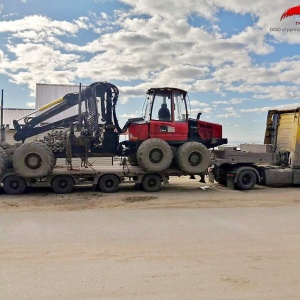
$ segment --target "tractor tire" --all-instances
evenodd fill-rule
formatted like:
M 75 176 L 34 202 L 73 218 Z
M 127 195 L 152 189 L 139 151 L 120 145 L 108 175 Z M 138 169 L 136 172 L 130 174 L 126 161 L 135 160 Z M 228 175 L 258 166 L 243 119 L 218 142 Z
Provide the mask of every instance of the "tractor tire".
M 192 175 L 203 173 L 207 171 L 210 163 L 210 154 L 207 148 L 203 144 L 196 142 L 188 142 L 180 146 L 176 154 L 176 160 L 179 167 L 183 172 Z
M 0 149 L 0 157 L 2 158 L 5 168 L 9 167 L 8 166 L 8 157 L 6 152 L 1 146 Z
M 0 177 L 4 175 L 6 171 L 6 162 L 4 157 L 0 154 Z
M 173 153 L 171 148 L 168 143 L 163 140 L 156 138 L 150 138 L 152 139 L 145 140 L 139 147 L 137 151 L 137 160 L 139 165 L 145 170 L 151 172 L 159 172 L 168 169 L 172 162 L 173 158 Z
M 8 161 L 7 169 L 8 168 L 13 168 L 13 157 L 15 152 L 18 147 L 18 145 L 11 145 L 5 149 L 7 155 Z
M 15 152 L 13 158 L 13 165 L 16 173 L 26 178 L 30 178 L 47 176 L 52 172 L 54 165 L 54 156 L 52 150 L 46 145 L 40 142 L 31 142 L 33 143 L 22 144 Z

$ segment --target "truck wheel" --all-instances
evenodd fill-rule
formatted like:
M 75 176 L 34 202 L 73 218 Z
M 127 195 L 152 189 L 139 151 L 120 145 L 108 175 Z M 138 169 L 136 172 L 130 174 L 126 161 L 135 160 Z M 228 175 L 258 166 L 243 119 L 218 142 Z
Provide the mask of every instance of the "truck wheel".
M 176 157 L 177 163 L 180 169 L 184 172 L 190 174 L 197 174 L 202 173 L 207 171 L 210 163 L 210 154 L 207 148 L 203 144 L 196 142 L 187 142 L 179 147 Z
M 18 148 L 16 150 L 13 157 L 13 165 L 16 173 L 24 177 L 41 177 L 49 175 L 52 171 L 54 166 L 54 156 L 52 150 L 46 145 L 40 142 L 33 142 L 31 143 L 23 144 Z
M 250 190 L 255 186 L 256 182 L 256 175 L 254 171 L 250 170 L 242 170 L 238 175 L 236 184 L 239 189 L 242 190 Z
M 173 156 L 171 148 L 168 143 L 163 140 L 156 138 L 150 138 L 152 139 L 145 140 L 139 147 L 137 151 L 137 160 L 139 165 L 145 170 L 151 172 L 158 172 L 166 170 L 170 166 L 172 162 Z
M 65 194 L 70 193 L 73 191 L 74 187 L 74 182 L 72 177 L 68 176 L 60 175 L 62 176 L 57 176 L 53 178 L 52 183 L 52 187 L 55 193 L 60 194 Z
M 99 181 L 99 185 L 100 191 L 104 192 L 105 193 L 112 193 L 117 191 L 120 182 L 118 177 L 115 175 L 111 174 L 107 174 L 102 176 Z
M 157 192 L 161 187 L 161 178 L 159 175 L 155 174 L 147 174 L 149 175 L 145 175 L 142 181 L 142 185 L 143 189 L 147 192 Z
M 26 189 L 27 185 L 25 179 L 20 176 L 12 175 L 6 177 L 3 182 L 3 188 L 6 194 L 13 195 L 18 195 L 24 193 L 24 192 Z

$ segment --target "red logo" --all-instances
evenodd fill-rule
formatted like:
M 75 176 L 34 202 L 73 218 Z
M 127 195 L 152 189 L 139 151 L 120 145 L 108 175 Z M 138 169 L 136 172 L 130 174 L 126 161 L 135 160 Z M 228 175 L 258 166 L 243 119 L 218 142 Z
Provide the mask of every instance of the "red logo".
M 292 7 L 286 10 L 282 15 L 280 21 L 283 19 L 296 15 L 300 15 L 300 6 L 294 6 L 296 7 Z

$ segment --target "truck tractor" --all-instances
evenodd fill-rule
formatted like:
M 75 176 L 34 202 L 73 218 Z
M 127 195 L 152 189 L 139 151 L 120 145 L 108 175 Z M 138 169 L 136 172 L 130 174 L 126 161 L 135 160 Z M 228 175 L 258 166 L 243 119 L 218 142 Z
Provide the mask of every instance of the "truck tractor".
M 251 190 L 257 184 L 274 187 L 296 185 L 300 185 L 300 107 L 294 109 L 272 110 L 268 111 L 264 141 L 264 144 L 241 144 L 239 149 L 232 149 L 229 147 L 221 147 L 217 150 L 214 150 L 211 161 L 212 165 L 209 169 L 211 178 L 222 184 L 226 185 L 230 188 L 236 188 L 242 190 Z
M 131 164 L 136 164 L 146 171 L 151 172 L 158 172 L 163 171 L 174 165 L 186 174 L 198 174 L 207 171 L 210 161 L 210 154 L 208 149 L 227 143 L 227 139 L 222 138 L 222 125 L 201 121 L 199 113 L 196 119 L 189 118 L 187 103 L 187 92 L 177 88 L 166 87 L 148 89 L 146 97 L 144 115 L 139 118 L 132 118 L 127 121 L 122 129 L 119 125 L 116 109 L 119 93 L 117 86 L 107 82 L 95 82 L 77 93 L 70 93 L 39 108 L 34 116 L 31 114 L 24 117 L 24 125 L 19 124 L 21 119 L 13 121 L 16 131 L 14 139 L 22 142 L 20 146 L 16 148 L 12 157 L 14 172 L 26 178 L 37 178 L 46 176 L 52 172 L 56 158 L 65 158 L 70 168 L 72 168 L 72 157 L 81 157 L 83 167 L 87 166 L 89 157 L 99 157 L 118 156 L 127 157 Z M 52 123 L 46 120 L 76 105 L 78 106 L 78 114 Z M 0 151 L 0 172 L 4 173 L 7 160 L 4 151 Z M 42 141 L 23 143 L 28 138 L 42 133 L 46 134 Z M 128 136 L 128 140 L 119 143 L 119 136 L 125 132 Z

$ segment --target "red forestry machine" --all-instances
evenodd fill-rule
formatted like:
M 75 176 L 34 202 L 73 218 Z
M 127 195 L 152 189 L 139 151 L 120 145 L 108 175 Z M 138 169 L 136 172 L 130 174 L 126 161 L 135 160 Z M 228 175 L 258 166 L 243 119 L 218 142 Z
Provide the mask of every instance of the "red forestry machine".
M 24 118 L 24 125 L 20 125 L 18 120 L 14 120 L 14 126 L 16 130 L 15 140 L 24 142 L 26 139 L 35 135 L 48 132 L 42 142 L 24 143 L 16 149 L 13 158 L 13 165 L 16 173 L 24 177 L 30 178 L 46 176 L 51 173 L 55 163 L 55 158 L 65 158 L 70 165 L 73 157 L 80 157 L 86 167 L 88 157 L 97 156 L 122 156 L 127 157 L 131 164 L 138 165 L 148 172 L 159 172 L 168 169 L 171 165 L 175 165 L 183 172 L 187 174 L 198 174 L 206 171 L 210 160 L 210 155 L 207 149 L 227 143 L 227 139 L 222 138 L 222 125 L 201 121 L 199 112 L 197 119 L 189 118 L 187 106 L 187 91 L 175 88 L 152 88 L 147 91 L 145 110 L 143 117 L 129 119 L 121 129 L 116 114 L 116 108 L 119 92 L 116 86 L 107 82 L 95 82 L 78 93 L 70 93 L 38 109 L 40 115 Z M 45 123 L 48 119 L 75 105 L 78 105 L 78 114 L 52 123 Z M 119 135 L 126 132 L 130 139 L 119 143 Z

